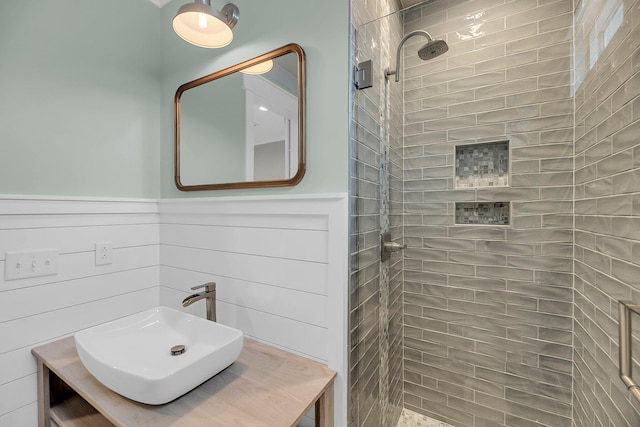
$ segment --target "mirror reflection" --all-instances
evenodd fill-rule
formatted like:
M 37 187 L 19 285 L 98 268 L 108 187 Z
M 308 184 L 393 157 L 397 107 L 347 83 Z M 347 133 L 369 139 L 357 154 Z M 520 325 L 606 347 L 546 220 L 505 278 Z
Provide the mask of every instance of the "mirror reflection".
M 304 173 L 304 73 L 303 51 L 298 45 L 289 45 L 269 53 L 183 85 L 176 91 L 176 184 L 179 189 L 187 191 L 212 189 L 294 185 L 301 180 Z

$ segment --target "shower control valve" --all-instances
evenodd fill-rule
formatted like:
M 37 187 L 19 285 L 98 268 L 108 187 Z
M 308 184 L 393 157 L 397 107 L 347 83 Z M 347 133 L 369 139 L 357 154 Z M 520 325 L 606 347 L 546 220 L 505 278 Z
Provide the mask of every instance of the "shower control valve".
M 381 261 L 385 261 L 390 259 L 391 253 L 400 251 L 407 248 L 406 244 L 402 244 L 391 241 L 391 235 L 389 232 L 381 234 Z
M 397 252 L 399 251 L 407 248 L 407 244 L 402 245 L 398 243 L 392 242 L 387 242 L 385 243 L 384 244 L 384 250 L 388 252 Z

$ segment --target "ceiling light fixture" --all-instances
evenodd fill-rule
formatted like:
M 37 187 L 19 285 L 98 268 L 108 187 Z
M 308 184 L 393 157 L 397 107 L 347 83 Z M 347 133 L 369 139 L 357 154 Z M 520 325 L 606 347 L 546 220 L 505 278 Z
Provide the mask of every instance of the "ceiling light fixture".
M 239 17 L 239 11 L 238 7 L 231 3 L 226 4 L 218 13 L 211 8 L 211 0 L 195 0 L 194 2 L 183 5 L 178 11 L 173 20 L 173 28 L 177 35 L 186 41 L 197 46 L 207 48 L 219 48 L 228 45 L 233 39 L 233 34 L 232 29 L 238 21 Z

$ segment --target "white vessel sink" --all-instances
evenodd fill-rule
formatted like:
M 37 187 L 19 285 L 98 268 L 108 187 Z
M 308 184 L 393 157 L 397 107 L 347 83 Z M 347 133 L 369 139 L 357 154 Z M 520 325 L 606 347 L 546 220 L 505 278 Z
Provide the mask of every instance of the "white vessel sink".
M 243 344 L 243 332 L 220 324 L 166 307 L 158 307 L 81 331 L 75 335 L 76 348 L 81 361 L 88 371 L 106 387 L 132 400 L 153 405 L 163 404 L 173 400 L 191 390 L 232 364 L 239 357 Z M 185 352 L 179 355 L 171 355 L 171 348 L 184 344 Z

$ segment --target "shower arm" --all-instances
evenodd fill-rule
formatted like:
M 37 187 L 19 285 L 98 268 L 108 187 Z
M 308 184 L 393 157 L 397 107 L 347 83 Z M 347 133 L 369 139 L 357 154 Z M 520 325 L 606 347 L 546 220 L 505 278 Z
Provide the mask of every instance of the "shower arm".
M 395 82 L 399 82 L 400 76 L 400 70 L 401 50 L 405 42 L 410 38 L 416 35 L 421 35 L 427 38 L 428 42 L 433 41 L 433 39 L 430 34 L 426 31 L 422 30 L 416 30 L 404 36 L 404 37 L 399 44 L 397 49 L 396 56 L 396 69 L 392 71 L 387 70 L 385 73 L 385 78 L 387 78 L 391 75 L 395 75 Z

